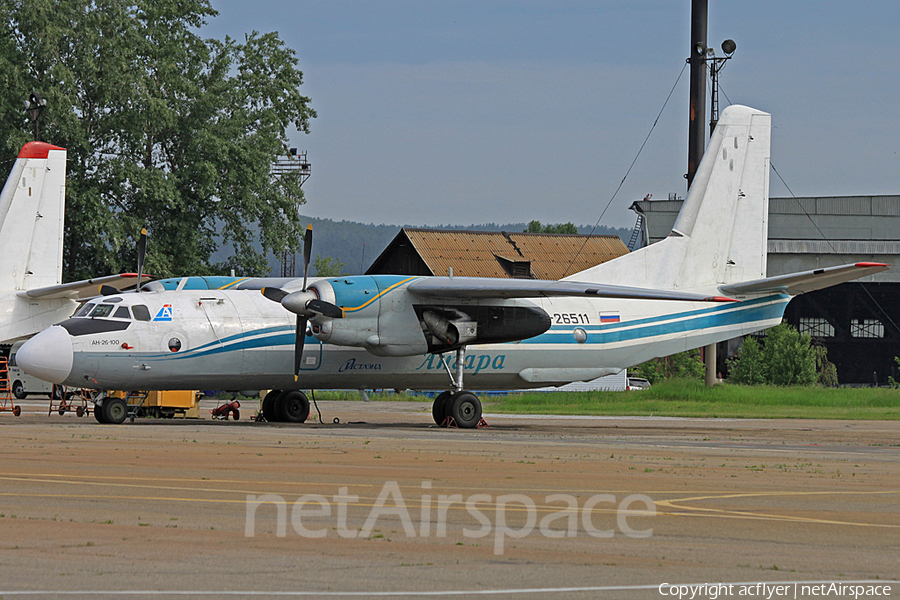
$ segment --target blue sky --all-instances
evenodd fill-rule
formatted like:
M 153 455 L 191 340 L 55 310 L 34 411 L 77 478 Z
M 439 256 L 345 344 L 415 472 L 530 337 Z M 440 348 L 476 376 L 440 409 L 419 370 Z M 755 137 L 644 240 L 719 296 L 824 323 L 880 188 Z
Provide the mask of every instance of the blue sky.
M 304 187 L 308 201 L 302 212 L 318 217 L 380 223 L 427 225 L 523 221 L 594 223 L 619 185 L 684 65 L 689 50 L 690 0 L 622 1 L 511 0 L 455 1 L 306 0 L 245 2 L 212 0 L 218 14 L 201 31 L 202 36 L 243 38 L 244 33 L 276 31 L 297 54 L 304 77 L 303 91 L 319 114 L 308 135 L 294 133 L 292 143 L 307 152 L 314 173 Z M 772 161 L 795 195 L 900 194 L 899 37 L 900 2 L 772 1 L 709 0 L 709 44 L 717 48 L 726 37 L 736 40 L 738 50 L 721 74 L 721 104 L 740 103 L 773 113 Z M 600 224 L 633 226 L 630 203 L 651 192 L 656 199 L 685 191 L 688 78 L 686 69 L 646 148 Z M 790 193 L 772 173 L 771 195 L 786 196 Z

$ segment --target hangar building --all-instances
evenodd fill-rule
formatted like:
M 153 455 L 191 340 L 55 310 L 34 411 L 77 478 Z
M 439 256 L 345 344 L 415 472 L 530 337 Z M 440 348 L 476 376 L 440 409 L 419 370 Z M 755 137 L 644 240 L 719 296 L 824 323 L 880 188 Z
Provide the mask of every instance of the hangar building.
M 403 228 L 367 270 L 366 274 L 399 274 L 447 276 L 452 268 L 455 276 L 545 279 L 556 280 L 628 253 L 628 249 L 618 236 L 597 235 L 591 236 L 561 234 L 455 231 L 415 228 Z
M 897 265 L 891 269 L 856 282 L 851 282 L 795 297 L 788 306 L 785 315 L 788 322 L 826 346 L 830 360 L 836 364 L 840 383 L 885 383 L 888 376 L 900 379 L 894 358 L 900 353 L 900 195 L 873 196 L 770 198 L 767 275 L 772 276 L 855 262 L 880 262 Z M 652 243 L 668 236 L 683 200 L 670 197 L 667 201 L 645 199 L 634 203 L 631 208 L 643 217 L 642 235 L 645 243 Z M 724 370 L 724 353 L 720 346 L 720 371 Z M 728 344 L 727 351 L 734 352 L 738 344 Z

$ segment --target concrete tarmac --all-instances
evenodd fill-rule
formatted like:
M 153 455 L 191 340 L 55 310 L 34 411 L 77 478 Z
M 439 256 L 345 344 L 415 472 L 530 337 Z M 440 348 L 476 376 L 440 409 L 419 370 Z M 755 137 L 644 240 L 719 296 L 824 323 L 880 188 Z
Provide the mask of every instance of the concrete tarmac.
M 900 422 L 487 416 L 489 429 L 441 430 L 431 422 L 430 404 L 418 402 L 319 402 L 324 424 L 257 424 L 245 420 L 254 411 L 245 405 L 241 422 L 212 421 L 205 402 L 200 421 L 139 419 L 119 426 L 100 425 L 91 417 L 48 415 L 46 400 L 23 401 L 24 415 L 0 414 L 0 598 L 80 593 L 84 597 L 128 591 L 128 597 L 388 597 L 661 598 L 660 584 L 854 582 L 891 587 L 890 596 L 900 595 Z

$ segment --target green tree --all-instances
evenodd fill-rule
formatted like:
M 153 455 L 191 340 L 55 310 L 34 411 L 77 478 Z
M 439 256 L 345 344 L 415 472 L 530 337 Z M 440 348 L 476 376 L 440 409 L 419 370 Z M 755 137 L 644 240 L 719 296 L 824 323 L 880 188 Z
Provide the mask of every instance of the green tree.
M 813 347 L 815 353 L 816 359 L 817 383 L 825 387 L 836 387 L 839 385 L 836 365 L 828 360 L 827 355 L 827 350 L 822 344 L 814 344 Z
M 526 233 L 543 233 L 566 234 L 578 234 L 578 229 L 574 224 L 570 222 L 563 224 L 551 224 L 543 225 L 540 221 L 532 220 L 524 231 Z
M 827 357 L 814 347 L 810 336 L 799 332 L 789 324 L 783 323 L 768 331 L 762 346 L 753 338 L 746 338 L 738 356 L 728 360 L 731 378 L 734 382 L 751 385 L 763 383 L 781 386 L 802 385 L 811 385 L 819 381 L 818 364 L 826 368 Z M 827 374 L 822 377 L 826 381 L 831 380 L 831 374 Z
M 338 277 L 346 275 L 346 265 L 342 262 L 334 258 L 325 256 L 320 254 L 313 260 L 313 265 L 315 276 L 322 277 Z
M 755 337 L 746 337 L 737 356 L 728 359 L 729 373 L 729 379 L 736 383 L 747 385 L 760 385 L 769 382 L 769 376 L 766 362 L 761 345 Z
M 705 367 L 701 359 L 699 350 L 692 350 L 665 357 L 657 358 L 639 365 L 630 371 L 634 376 L 646 378 L 652 384 L 672 378 L 685 379 L 695 379 L 699 380 L 705 378 Z
M 243 41 L 204 39 L 197 33 L 215 13 L 208 0 L 0 0 L 0 141 L 10 157 L 33 135 L 20 107 L 33 89 L 48 99 L 41 123 L 41 139 L 69 149 L 64 255 L 66 279 L 135 269 L 134 241 L 145 224 L 151 236 L 146 271 L 156 276 L 235 271 L 245 275 L 265 273 L 265 251 L 299 248 L 302 229 L 296 209 L 305 201 L 296 176 L 271 177 L 269 168 L 276 156 L 285 154 L 289 126 L 306 133 L 315 114 L 299 91 L 303 79 L 294 52 L 275 34 L 248 33 Z M 209 256 L 220 243 L 234 247 L 234 255 L 225 265 L 210 265 Z M 263 254 L 253 248 L 254 237 L 261 238 Z
M 900 388 L 900 381 L 898 381 L 891 376 L 888 376 L 888 384 L 893 388 Z M 894 357 L 894 361 L 899 369 L 900 367 L 900 357 Z

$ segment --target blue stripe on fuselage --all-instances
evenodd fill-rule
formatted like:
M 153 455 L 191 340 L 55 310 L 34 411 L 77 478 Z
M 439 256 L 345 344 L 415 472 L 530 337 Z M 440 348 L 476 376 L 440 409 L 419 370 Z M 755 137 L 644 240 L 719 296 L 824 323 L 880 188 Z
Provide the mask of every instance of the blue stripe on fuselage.
M 594 326 L 579 326 L 588 333 L 587 344 L 606 344 L 687 332 L 778 318 L 782 316 L 790 297 L 786 295 L 776 295 L 726 306 L 682 312 L 613 324 Z M 553 329 L 540 336 L 522 341 L 526 344 L 573 344 L 572 335 L 573 327 L 562 329 Z
M 578 326 L 588 332 L 586 345 L 614 343 L 735 325 L 744 322 L 753 322 L 773 319 L 782 316 L 790 297 L 783 295 L 775 295 L 744 302 L 645 318 L 627 322 L 594 326 Z M 155 352 L 140 355 L 148 359 L 183 360 L 229 352 L 257 348 L 294 345 L 294 328 L 287 326 L 277 326 L 237 334 L 191 349 L 176 353 Z M 576 344 L 572 336 L 573 327 L 563 329 L 552 329 L 539 336 L 521 341 L 522 344 Z M 306 341 L 308 345 L 320 343 L 313 337 L 307 336 Z

